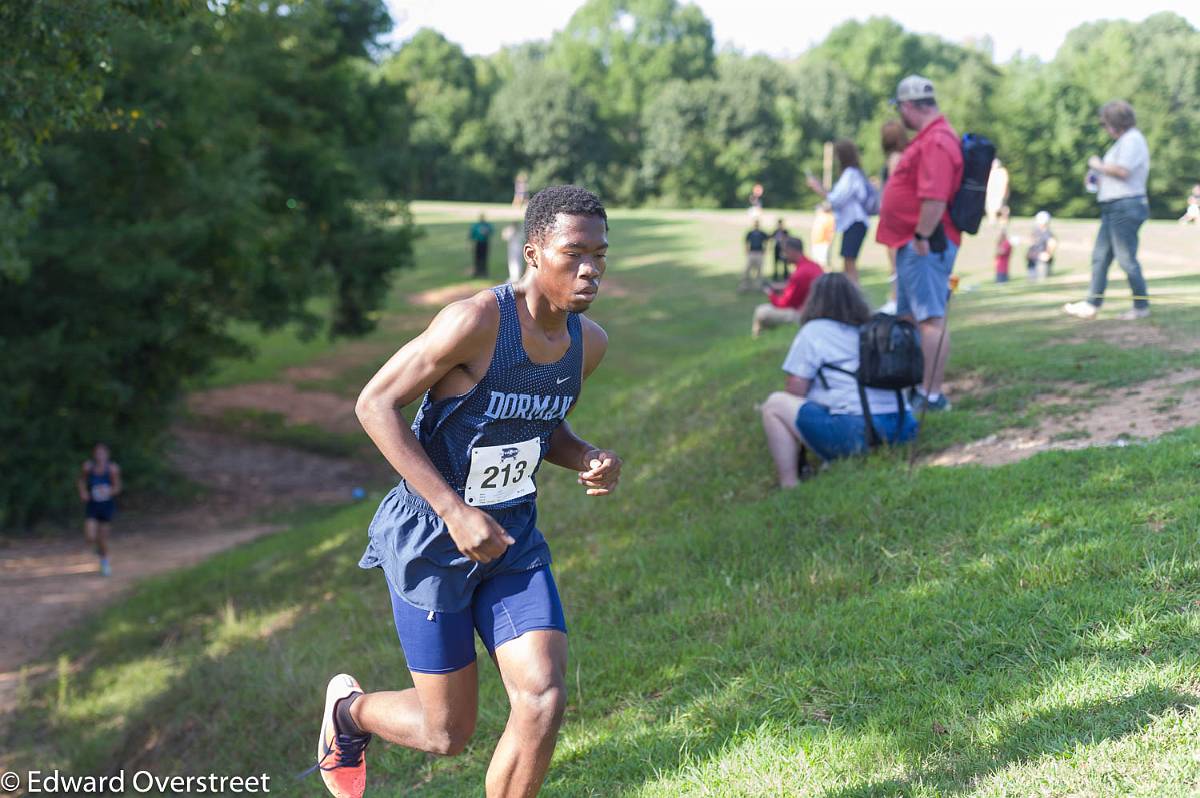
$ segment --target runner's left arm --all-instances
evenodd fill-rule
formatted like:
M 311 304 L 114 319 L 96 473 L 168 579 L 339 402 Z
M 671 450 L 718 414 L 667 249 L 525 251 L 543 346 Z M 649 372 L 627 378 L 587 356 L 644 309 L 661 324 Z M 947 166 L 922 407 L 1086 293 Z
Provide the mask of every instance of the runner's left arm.
M 111 463 L 112 482 L 111 487 L 111 496 L 115 498 L 123 492 L 123 482 L 121 468 L 115 463 Z
M 622 460 L 615 452 L 597 447 L 577 436 L 571 428 L 568 421 L 564 419 L 551 435 L 545 461 L 579 472 L 578 482 L 586 487 L 587 495 L 596 496 L 607 495 L 613 491 L 618 483 Z M 607 348 L 607 335 L 599 325 L 585 317 L 581 320 L 583 324 L 584 350 L 583 379 L 586 380 L 602 360 Z

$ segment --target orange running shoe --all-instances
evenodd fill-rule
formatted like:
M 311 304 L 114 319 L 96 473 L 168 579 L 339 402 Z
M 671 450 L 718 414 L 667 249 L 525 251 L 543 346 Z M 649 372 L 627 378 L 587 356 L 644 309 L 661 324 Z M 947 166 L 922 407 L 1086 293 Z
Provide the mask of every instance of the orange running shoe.
M 354 694 L 363 692 L 358 682 L 351 675 L 339 674 L 331 679 L 327 686 L 326 699 L 317 749 L 317 763 L 315 767 L 319 769 L 325 786 L 335 798 L 362 798 L 365 789 L 366 773 L 365 750 L 371 739 L 371 734 L 356 736 L 340 733 L 337 728 L 335 714 L 337 702 Z

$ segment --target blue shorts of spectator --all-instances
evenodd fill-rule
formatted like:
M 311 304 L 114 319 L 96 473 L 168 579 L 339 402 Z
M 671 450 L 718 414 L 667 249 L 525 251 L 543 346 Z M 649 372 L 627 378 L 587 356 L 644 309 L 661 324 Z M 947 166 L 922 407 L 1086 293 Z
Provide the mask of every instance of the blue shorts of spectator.
M 958 249 L 952 242 L 947 241 L 946 248 L 942 253 L 931 252 L 923 256 L 917 254 L 911 241 L 898 249 L 896 255 L 897 299 L 897 316 L 903 317 L 908 316 L 920 323 L 932 318 L 944 318 L 949 294 L 949 282 Z
M 840 249 L 840 255 L 844 258 L 850 258 L 857 259 L 867 232 L 867 225 L 860 221 L 853 224 L 842 233 L 842 237 Z
M 795 424 L 805 444 L 825 461 L 867 452 L 869 448 L 867 443 L 864 416 L 855 414 L 832 414 L 828 408 L 814 402 L 805 402 L 797 413 Z M 902 413 L 878 413 L 872 415 L 876 431 L 882 439 L 891 444 L 907 442 L 916 435 L 918 425 L 910 411 Z

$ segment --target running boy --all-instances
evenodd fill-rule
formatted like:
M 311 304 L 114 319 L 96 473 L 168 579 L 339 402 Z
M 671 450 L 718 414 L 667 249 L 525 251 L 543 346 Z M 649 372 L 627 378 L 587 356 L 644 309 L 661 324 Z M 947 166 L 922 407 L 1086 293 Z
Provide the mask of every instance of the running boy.
M 474 634 L 477 630 L 499 670 L 510 701 L 510 716 L 486 775 L 487 797 L 535 796 L 545 777 L 565 709 L 566 625 L 552 573 L 549 548 L 537 524 L 535 474 L 543 461 L 574 470 L 589 496 L 606 496 L 616 488 L 622 463 L 617 455 L 578 438 L 565 419 L 579 396 L 583 380 L 600 364 L 608 341 L 601 327 L 582 315 L 596 298 L 608 251 L 606 211 L 594 194 L 576 186 L 553 186 L 538 193 L 529 202 L 525 218 L 527 278 L 518 285 L 505 284 L 444 308 L 424 332 L 400 349 L 364 387 L 356 408 L 364 428 L 402 479 L 379 506 L 360 567 L 384 570 L 396 627 L 415 686 L 407 690 L 365 693 L 351 676 L 339 673 L 328 684 L 317 752 L 318 768 L 334 796 L 361 796 L 365 787 L 365 748 L 375 733 L 393 744 L 442 755 L 461 753 L 475 729 L 478 695 Z M 410 430 L 398 411 L 424 394 L 423 401 Z
M 110 459 L 110 451 L 105 443 L 96 443 L 91 458 L 83 463 L 76 485 L 79 496 L 84 505 L 85 515 L 84 533 L 87 542 L 94 545 L 99 561 L 100 574 L 104 576 L 111 576 L 108 545 L 111 534 L 111 524 L 116 511 L 115 498 L 122 492 L 122 479 L 120 467 Z

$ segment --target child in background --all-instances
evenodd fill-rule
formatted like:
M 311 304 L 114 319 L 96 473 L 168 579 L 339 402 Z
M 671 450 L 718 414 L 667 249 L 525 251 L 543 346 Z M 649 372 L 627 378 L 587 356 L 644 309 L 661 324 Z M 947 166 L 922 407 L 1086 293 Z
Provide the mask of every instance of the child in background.
M 831 205 L 827 202 L 822 202 L 817 208 L 814 218 L 812 230 L 812 239 L 813 259 L 824 269 L 829 269 L 829 257 L 836 230 L 835 225 L 835 219 Z
M 1009 279 L 1009 267 L 1013 244 L 1009 236 L 1008 228 L 1009 220 L 1009 208 L 1005 206 L 1000 209 L 998 217 L 1001 227 L 995 251 L 995 283 L 1007 283 Z
M 1031 245 L 1027 253 L 1027 271 L 1028 279 L 1032 281 L 1038 281 L 1046 278 L 1050 274 L 1058 241 L 1050 229 L 1051 215 L 1043 209 L 1035 215 L 1035 225 L 1031 238 Z

